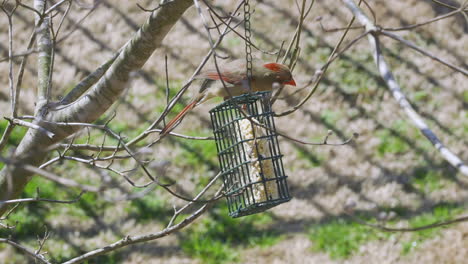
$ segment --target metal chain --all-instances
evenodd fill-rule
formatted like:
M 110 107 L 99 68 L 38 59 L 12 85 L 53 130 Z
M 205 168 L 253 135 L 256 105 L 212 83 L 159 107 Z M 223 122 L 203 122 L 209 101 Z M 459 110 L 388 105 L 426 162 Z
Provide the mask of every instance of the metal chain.
M 252 69 L 253 68 L 252 61 L 252 51 L 250 37 L 251 39 L 251 28 L 250 17 L 251 17 L 249 0 L 245 0 L 244 7 L 244 19 L 245 37 L 245 41 L 246 63 L 246 75 L 248 83 L 248 88 L 250 93 L 251 91 Z

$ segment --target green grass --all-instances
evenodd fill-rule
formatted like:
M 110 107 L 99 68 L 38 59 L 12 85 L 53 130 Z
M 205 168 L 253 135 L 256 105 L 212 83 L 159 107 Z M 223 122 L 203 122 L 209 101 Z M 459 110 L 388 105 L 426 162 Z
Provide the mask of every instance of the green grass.
M 23 192 L 23 197 L 36 197 L 38 191 L 41 198 L 61 199 L 65 197 L 65 193 L 62 188 L 58 187 L 56 183 L 53 182 L 40 177 L 33 177 L 26 186 Z
M 411 95 L 412 101 L 417 102 L 426 102 L 430 99 L 430 95 L 427 91 L 421 90 L 423 91 L 417 91 L 412 93 Z
M 35 237 L 38 233 L 38 227 L 46 225 L 48 221 L 52 221 L 56 218 L 61 217 L 65 212 L 68 217 L 74 217 L 83 220 L 89 219 L 89 212 L 98 213 L 103 206 L 103 202 L 99 200 L 96 194 L 92 193 L 85 193 L 77 203 L 71 204 L 54 204 L 43 202 L 24 203 L 19 206 L 10 216 L 8 220 L 11 225 L 17 222 L 17 228 L 12 231 L 12 235 L 22 237 Z M 76 192 L 72 192 L 65 189 L 52 182 L 39 177 L 33 177 L 24 190 L 21 197 L 26 198 L 37 197 L 37 190 L 39 190 L 39 197 L 44 198 L 60 200 L 70 200 L 75 198 L 79 194 Z
M 36 240 L 38 236 L 42 237 L 46 229 L 51 232 L 51 236 L 44 247 L 44 251 L 49 252 L 47 256 L 54 263 L 62 262 L 75 256 L 84 251 L 79 247 L 73 245 L 53 228 L 51 223 L 60 218 L 66 217 L 74 221 L 78 220 L 84 222 L 100 216 L 106 207 L 115 206 L 105 202 L 94 193 L 85 193 L 78 202 L 71 204 L 55 204 L 44 202 L 37 202 L 20 204 L 4 223 L 17 226 L 13 229 L 9 230 L 5 229 L 0 229 L 0 237 L 10 237 L 32 248 L 36 248 L 37 244 Z M 69 200 L 75 198 L 78 193 L 62 187 L 52 182 L 39 177 L 33 177 L 24 190 L 21 196 L 23 198 L 37 197 L 37 190 L 39 187 L 39 197 L 62 200 Z M 117 252 L 98 258 L 103 261 L 94 260 L 88 263 L 119 263 L 120 256 Z
M 464 104 L 465 103 L 468 103 L 468 91 L 464 91 L 462 95 L 463 99 Z
M 42 252 L 47 252 L 46 257 L 53 263 L 61 263 L 66 261 L 77 256 L 85 253 L 85 251 L 81 248 L 69 243 L 66 239 L 55 234 L 52 229 L 51 236 L 48 243 L 47 241 L 45 245 Z M 90 264 L 99 263 L 112 264 L 121 263 L 123 258 L 123 253 L 120 251 L 115 251 L 99 256 L 95 257 L 90 260 L 83 262 Z M 37 241 L 31 241 L 30 248 L 37 248 Z M 51 239 L 53 239 L 53 243 L 51 243 Z
M 175 140 L 179 146 L 182 151 L 181 155 L 175 159 L 175 163 L 179 165 L 186 166 L 191 166 L 195 168 L 203 168 L 202 163 L 204 165 L 217 166 L 217 150 L 215 141 L 209 140 L 192 140 L 176 138 Z M 184 134 L 192 136 L 211 136 L 211 133 L 199 131 L 189 131 Z
M 318 155 L 311 150 L 308 150 L 304 148 L 300 147 L 296 147 L 297 155 L 298 158 L 303 159 L 308 161 L 308 167 L 311 168 L 319 167 L 322 163 L 325 158 L 319 155 Z M 315 141 L 318 142 L 320 141 Z
M 132 215 L 132 218 L 136 219 L 137 222 L 145 223 L 149 222 L 153 220 L 163 221 L 167 221 L 173 214 L 173 210 L 169 203 L 159 197 L 155 193 L 151 193 L 144 196 L 144 197 L 130 201 L 130 202 L 126 208 L 126 211 Z
M 309 230 L 309 238 L 313 243 L 312 250 L 327 252 L 332 259 L 345 259 L 356 253 L 362 245 L 377 240 L 386 240 L 395 233 L 391 232 L 383 232 L 366 226 L 346 218 L 341 218 L 328 222 L 312 226 Z M 409 211 L 404 208 L 397 208 L 387 209 L 394 212 L 400 217 L 410 217 L 408 220 L 408 227 L 415 228 L 451 219 L 456 215 L 461 213 L 464 210 L 458 206 L 450 204 L 441 204 L 436 206 L 429 212 L 414 216 L 411 216 Z M 439 227 L 410 233 L 411 237 L 400 240 L 403 255 L 407 254 L 414 250 L 424 241 L 435 237 L 443 227 Z M 400 220 L 397 219 L 386 222 L 385 226 L 393 226 Z M 367 217 L 363 217 L 368 221 L 375 223 L 375 221 Z M 387 211 L 385 208 L 381 211 Z
M 11 214 L 6 222 L 11 225 L 16 224 L 16 228 L 11 230 L 0 229 L 0 236 L 11 235 L 14 237 L 22 238 L 35 237 L 41 233 L 40 228 L 56 218 L 62 216 L 65 211 L 68 217 L 75 217 L 84 220 L 88 219 L 90 210 L 95 213 L 102 207 L 103 203 L 98 200 L 96 194 L 88 193 L 83 195 L 77 203 L 71 204 L 53 204 L 45 202 L 41 202 L 23 203 Z M 65 189 L 52 182 L 39 177 L 33 177 L 22 193 L 21 198 L 30 198 L 38 196 L 37 190 L 39 190 L 39 197 L 44 198 L 60 200 L 68 200 L 73 199 L 79 194 L 76 192 L 72 192 Z
M 21 140 L 24 136 L 27 130 L 27 128 L 20 126 L 15 126 L 15 127 L 8 140 L 8 144 L 13 146 L 17 146 L 20 142 Z M 0 138 L 3 134 L 8 124 L 8 121 L 6 120 L 0 120 Z
M 417 168 L 414 172 L 414 174 L 412 180 L 413 184 L 420 190 L 425 193 L 429 193 L 443 188 L 444 186 L 444 180 L 443 176 L 440 171 L 437 171 L 433 169 L 431 169 L 427 167 L 420 167 L 422 168 Z
M 197 193 L 202 190 L 211 179 L 219 170 L 216 145 L 215 141 L 207 140 L 192 140 L 177 138 L 173 139 L 175 145 L 180 152 L 173 160 L 174 164 L 179 167 L 186 167 L 191 172 L 189 180 L 196 186 L 193 193 Z M 186 134 L 196 136 L 207 136 L 212 135 L 205 132 L 188 131 Z
M 377 147 L 377 151 L 379 155 L 381 157 L 388 153 L 393 154 L 401 154 L 405 153 L 410 150 L 410 146 L 401 138 L 394 135 L 388 130 L 379 130 L 378 132 L 377 130 L 377 135 L 380 141 L 379 145 Z
M 360 246 L 370 241 L 379 239 L 380 238 L 384 238 L 389 235 L 347 219 L 343 219 L 331 220 L 333 221 L 313 226 L 309 231 L 309 238 L 313 243 L 313 251 L 323 251 L 328 253 L 332 259 L 338 259 L 348 257 L 358 250 Z
M 15 126 L 13 130 L 8 139 L 6 147 L 5 147 L 0 155 L 3 154 L 8 153 L 9 149 L 12 147 L 17 147 L 24 136 L 27 130 L 27 128 L 20 126 Z M 3 119 L 4 120 L 0 120 L 0 139 L 2 138 L 3 134 L 5 131 L 8 124 L 8 121 Z M 0 170 L 4 167 L 4 163 L 0 162 Z
M 2 221 L 2 223 L 7 224 L 11 226 L 15 225 L 15 228 L 10 230 L 4 229 L 0 229 L 0 237 L 7 237 L 11 235 L 13 239 L 21 239 L 34 237 L 44 231 L 43 230 L 44 220 L 49 212 L 44 206 L 36 206 L 31 203 L 25 204 L 18 206 L 13 213 L 9 215 L 8 219 L 6 221 Z
M 243 44 L 242 40 L 237 37 L 227 37 L 225 43 L 224 43 L 227 47 L 232 49 L 233 48 L 238 47 Z
M 455 216 L 461 213 L 464 210 L 461 208 L 451 204 L 440 204 L 433 208 L 431 212 L 425 213 L 421 215 L 414 217 L 409 220 L 409 226 L 413 228 L 419 227 L 432 224 L 437 222 L 446 221 L 451 219 Z M 430 239 L 438 235 L 443 227 L 434 228 L 413 232 L 410 239 L 402 243 L 402 254 L 406 255 L 414 250 L 425 240 Z
M 371 55 L 367 53 L 355 53 L 352 57 L 346 56 L 342 59 L 335 62 L 331 65 L 330 70 L 334 74 L 333 79 L 341 85 L 340 89 L 347 95 L 357 95 L 359 94 L 364 95 L 363 100 L 369 101 L 373 99 L 372 95 L 377 91 L 379 84 L 376 82 L 380 79 L 377 78 L 373 68 L 373 59 Z M 351 71 L 348 69 L 354 69 Z
M 326 109 L 325 110 L 321 112 L 320 117 L 325 123 L 329 124 L 333 124 L 335 123 L 343 117 L 343 114 L 338 110 L 335 111 Z
M 271 246 L 278 242 L 282 237 L 278 234 L 265 228 L 272 223 L 272 217 L 267 213 L 257 214 L 240 218 L 231 218 L 228 214 L 227 206 L 213 209 L 209 217 L 194 225 L 190 229 L 185 232 L 181 243 L 183 251 L 190 256 L 202 260 L 202 263 L 229 263 L 241 261 L 242 258 L 240 250 L 247 247 L 266 247 Z
M 465 112 L 464 116 L 465 118 L 464 117 L 465 122 L 462 122 L 463 131 L 464 133 L 468 133 L 468 121 L 465 120 L 468 120 L 468 112 Z
M 164 111 L 166 106 L 165 102 L 166 98 L 166 84 L 165 80 L 160 80 L 158 79 L 155 83 L 155 84 L 157 88 L 157 93 L 156 95 L 157 99 L 162 103 L 157 104 L 156 108 L 156 112 L 160 113 Z M 182 81 L 176 80 L 171 80 L 169 84 L 169 97 L 170 101 L 175 96 L 182 86 Z M 185 107 L 186 103 L 184 100 L 179 100 L 177 104 L 173 107 L 171 111 L 167 117 L 167 120 L 169 120 L 175 116 L 178 113 Z
M 16 228 L 11 230 L 0 229 L 0 236 L 4 237 L 8 235 L 11 235 L 16 238 L 24 238 L 33 237 L 44 231 L 39 231 L 44 224 L 44 219 L 51 214 L 50 213 L 47 207 L 44 203 L 23 203 L 25 204 L 20 204 L 5 222 L 11 225 L 16 225 Z M 56 192 L 56 184 L 38 177 L 34 177 L 26 187 L 23 192 L 21 198 L 26 198 L 37 197 L 37 189 L 39 185 L 39 197 L 44 198 L 56 198 L 55 194 Z

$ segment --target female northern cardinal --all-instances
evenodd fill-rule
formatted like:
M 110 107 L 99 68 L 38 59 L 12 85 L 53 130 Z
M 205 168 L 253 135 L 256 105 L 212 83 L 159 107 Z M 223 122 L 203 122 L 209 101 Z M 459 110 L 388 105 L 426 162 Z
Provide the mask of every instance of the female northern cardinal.
M 249 92 L 248 81 L 246 75 L 246 63 L 245 59 L 241 59 L 232 61 L 219 66 L 219 72 L 214 68 L 206 70 L 194 77 L 197 79 L 204 79 L 205 81 L 198 92 L 187 106 L 161 130 L 160 134 L 166 134 L 171 131 L 175 124 L 183 118 L 189 110 L 211 98 L 216 97 L 220 97 L 227 98 L 244 94 Z M 256 59 L 252 61 L 251 92 L 267 91 L 271 91 L 275 82 L 280 86 L 288 85 L 297 86 L 288 67 L 282 64 L 276 63 L 266 63 Z M 221 79 L 224 81 L 225 86 L 209 86 L 212 82 Z

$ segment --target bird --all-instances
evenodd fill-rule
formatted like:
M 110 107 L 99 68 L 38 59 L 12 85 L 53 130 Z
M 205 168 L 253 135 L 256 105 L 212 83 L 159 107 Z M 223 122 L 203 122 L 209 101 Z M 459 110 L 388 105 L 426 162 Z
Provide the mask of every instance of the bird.
M 279 63 L 271 62 L 266 63 L 258 59 L 252 59 L 252 73 L 250 81 L 250 92 L 246 70 L 246 59 L 239 59 L 220 64 L 217 68 L 213 67 L 205 70 L 196 75 L 193 79 L 200 79 L 204 80 L 197 94 L 195 94 L 188 105 L 178 114 L 160 131 L 160 135 L 164 135 L 170 132 L 174 127 L 177 122 L 182 120 L 189 111 L 208 100 L 215 97 L 220 97 L 227 99 L 231 97 L 253 92 L 270 91 L 275 87 L 280 87 L 286 85 L 296 86 L 296 83 L 288 66 Z M 213 82 L 222 80 L 223 85 L 218 86 L 212 86 Z

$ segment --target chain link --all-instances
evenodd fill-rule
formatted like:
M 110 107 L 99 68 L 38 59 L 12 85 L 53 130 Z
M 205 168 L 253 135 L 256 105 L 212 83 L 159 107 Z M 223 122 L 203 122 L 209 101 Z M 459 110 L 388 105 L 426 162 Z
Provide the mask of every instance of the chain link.
M 245 37 L 245 41 L 246 63 L 246 75 L 248 83 L 248 88 L 250 93 L 251 89 L 252 71 L 252 67 L 253 69 L 252 60 L 252 56 L 251 39 L 250 41 L 251 35 L 251 27 L 250 18 L 251 16 L 249 0 L 245 0 L 244 7 L 244 19 Z

